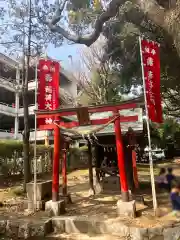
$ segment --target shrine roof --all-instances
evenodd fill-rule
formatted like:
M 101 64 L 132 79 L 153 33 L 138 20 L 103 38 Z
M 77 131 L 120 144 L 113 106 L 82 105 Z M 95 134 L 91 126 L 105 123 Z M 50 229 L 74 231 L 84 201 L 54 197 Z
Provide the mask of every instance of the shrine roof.
M 127 132 L 129 127 L 130 127 L 136 132 L 142 132 L 143 130 L 143 112 L 142 108 L 133 108 L 135 109 L 119 110 L 120 116 L 138 116 L 138 121 L 121 122 L 121 129 L 122 133 L 123 133 Z M 96 129 L 96 128 L 102 126 L 100 125 L 86 125 L 88 126 L 84 126 L 74 127 L 73 130 L 76 130 L 82 134 L 85 134 L 90 131 Z M 114 124 L 110 124 L 95 134 L 98 136 L 99 135 L 113 135 L 114 133 Z M 113 113 L 109 111 L 110 112 L 95 113 L 91 114 L 90 117 L 91 120 L 108 118 L 109 117 L 113 116 Z M 78 116 L 74 115 L 72 116 L 63 117 L 64 120 L 76 121 Z M 66 135 L 73 137 L 73 134 L 65 131 L 64 129 L 63 132 Z

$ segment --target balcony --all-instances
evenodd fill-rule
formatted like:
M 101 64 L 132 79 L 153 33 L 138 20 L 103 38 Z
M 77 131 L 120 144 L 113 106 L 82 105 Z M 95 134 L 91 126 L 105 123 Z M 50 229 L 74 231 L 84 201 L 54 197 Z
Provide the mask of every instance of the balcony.
M 6 79 L 2 77 L 0 77 L 0 87 L 5 89 L 11 92 L 15 92 L 15 88 L 14 84 L 7 79 Z
M 16 115 L 16 109 L 11 106 L 13 105 L 10 105 L 3 103 L 0 102 L 0 113 L 5 115 L 15 117 Z
M 15 136 L 13 132 L 1 129 L 0 130 L 0 139 L 3 140 L 10 140 L 15 139 Z M 53 135 L 48 131 L 37 131 L 37 133 L 36 137 L 37 141 L 44 140 L 46 139 L 44 138 L 48 136 L 48 139 L 53 139 Z M 33 131 L 31 132 L 30 133 L 30 141 L 34 141 L 35 139 L 35 132 Z M 22 142 L 22 134 L 20 133 L 18 133 L 17 140 L 21 140 Z
M 18 85 L 16 85 L 11 82 L 7 79 L 0 76 L 0 88 L 3 88 L 11 92 L 15 92 L 18 87 Z M 34 80 L 33 80 L 29 82 L 28 85 L 28 90 L 30 91 L 35 90 L 36 84 Z M 22 85 L 19 85 L 19 89 L 22 89 Z
M 15 108 L 10 105 L 3 103 L 0 102 L 0 113 L 5 115 L 15 117 L 17 113 L 16 112 L 16 108 Z M 29 115 L 34 115 L 35 105 L 30 105 L 29 108 Z M 20 107 L 18 112 L 18 116 L 21 117 L 24 115 L 24 108 Z
M 34 115 L 35 105 L 29 105 L 29 115 Z M 20 107 L 18 112 L 18 116 L 21 117 L 24 115 L 24 108 L 22 107 Z
M 49 140 L 52 140 L 53 138 L 53 133 L 52 135 L 50 131 L 37 131 L 36 139 L 39 140 L 45 140 L 45 139 L 47 136 Z M 35 139 L 35 131 L 31 131 L 33 132 L 30 132 L 30 141 L 34 141 Z
M 5 140 L 12 139 L 10 140 L 14 139 L 14 133 L 10 131 L 5 131 L 7 130 L 0 129 L 0 138 L 1 140 Z M 18 140 L 22 140 L 22 134 L 19 133 L 18 136 Z
M 63 86 L 59 88 L 59 94 L 62 100 L 68 103 L 68 102 L 72 103 L 75 99 L 77 96 L 77 87 L 76 83 L 73 83 L 69 84 L 69 81 L 67 84 L 63 84 Z M 2 77 L 0 77 L 0 88 L 3 88 L 11 92 L 15 92 L 17 91 L 21 92 L 22 90 L 22 85 L 16 85 L 8 80 Z M 30 80 L 28 84 L 28 90 L 30 91 L 34 91 L 36 87 L 36 82 L 34 80 Z

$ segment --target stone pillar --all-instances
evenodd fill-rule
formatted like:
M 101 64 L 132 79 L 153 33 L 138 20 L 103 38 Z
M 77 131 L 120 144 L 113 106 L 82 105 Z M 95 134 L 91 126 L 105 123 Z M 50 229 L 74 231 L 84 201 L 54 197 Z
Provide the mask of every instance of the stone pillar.
M 18 139 L 19 125 L 19 91 L 20 75 L 20 71 L 18 66 L 16 69 L 16 84 L 15 99 L 15 114 L 16 112 L 14 127 L 15 131 L 14 129 L 14 138 L 17 139 Z
M 45 146 L 49 146 L 49 140 L 48 131 L 46 131 L 45 136 Z

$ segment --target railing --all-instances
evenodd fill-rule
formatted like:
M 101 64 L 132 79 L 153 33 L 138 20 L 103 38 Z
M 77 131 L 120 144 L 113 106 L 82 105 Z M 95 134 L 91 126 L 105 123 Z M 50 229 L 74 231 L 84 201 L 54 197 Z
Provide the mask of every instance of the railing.
M 16 109 L 12 107 L 13 106 L 5 103 L 0 102 L 0 112 L 6 114 L 6 115 L 15 116 L 16 112 L 15 113 Z
M 9 116 L 14 116 L 15 118 L 16 114 L 16 108 L 12 107 L 12 105 L 0 102 L 0 113 L 2 113 Z M 35 105 L 33 104 L 31 105 L 29 105 L 29 113 L 30 115 L 34 115 Z M 18 113 L 19 117 L 23 116 L 24 112 L 24 108 L 22 107 L 20 107 Z
M 0 86 L 12 92 L 15 92 L 16 90 L 16 88 L 22 89 L 22 84 L 19 84 L 19 87 L 18 84 L 14 81 L 16 81 L 15 79 L 11 80 L 15 82 L 14 83 L 12 82 L 8 79 L 1 76 L 0 77 Z M 32 80 L 28 82 L 28 90 L 34 90 L 36 85 L 35 80 Z
M 3 87 L 3 88 L 8 90 L 12 92 L 15 92 L 15 87 L 14 89 L 13 83 L 10 82 L 6 79 L 2 77 L 0 77 L 0 86 Z
M 30 115 L 34 115 L 35 105 L 33 104 L 31 105 L 29 105 L 29 113 Z M 24 108 L 22 107 L 20 107 L 18 112 L 19 114 L 19 116 L 23 116 L 24 114 Z
M 14 139 L 15 135 L 13 134 L 15 133 L 7 130 L 1 129 L 0 130 L 0 139 Z M 18 140 L 22 140 L 22 136 L 19 132 L 17 138 Z

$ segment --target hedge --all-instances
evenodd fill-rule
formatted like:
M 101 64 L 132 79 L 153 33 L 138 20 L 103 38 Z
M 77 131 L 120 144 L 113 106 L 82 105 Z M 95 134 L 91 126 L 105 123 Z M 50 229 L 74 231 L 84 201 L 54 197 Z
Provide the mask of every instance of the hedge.
M 0 158 L 11 158 L 14 154 L 21 155 L 22 155 L 23 151 L 23 143 L 22 141 L 12 140 L 8 140 L 2 141 L 4 140 L 0 140 Z M 51 150 L 51 147 L 49 146 L 41 145 L 37 145 L 37 154 L 46 151 Z M 30 155 L 32 156 L 34 153 L 34 146 L 32 145 L 30 145 Z
M 14 154 L 21 155 L 22 155 L 23 151 L 23 143 L 22 141 L 14 140 L 0 140 L 0 158 L 11 158 Z M 78 156 L 79 155 L 81 151 L 87 151 L 87 146 L 83 146 L 79 148 L 70 148 L 70 154 Z M 37 146 L 37 153 L 38 155 L 43 152 L 47 151 L 51 151 L 53 147 L 52 146 L 38 145 Z M 32 143 L 30 146 L 30 156 L 33 156 L 34 154 L 34 146 Z

